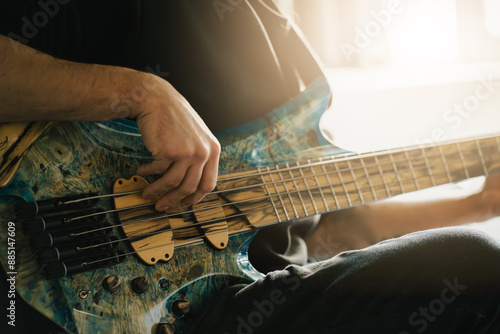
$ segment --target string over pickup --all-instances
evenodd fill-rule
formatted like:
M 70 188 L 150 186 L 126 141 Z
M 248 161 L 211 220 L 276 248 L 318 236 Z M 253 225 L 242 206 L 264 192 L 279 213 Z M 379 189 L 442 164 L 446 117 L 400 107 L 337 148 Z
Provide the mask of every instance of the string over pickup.
M 197 224 L 210 244 L 217 249 L 222 250 L 228 245 L 228 231 L 227 222 L 225 218 L 225 214 L 221 206 L 222 204 L 216 194 L 208 194 L 203 201 L 197 204 L 193 205 L 193 212 L 197 222 Z
M 126 210 L 120 210 L 117 214 L 123 232 L 129 241 L 131 247 L 139 258 L 147 264 L 152 265 L 159 261 L 169 261 L 173 256 L 175 245 L 170 220 L 163 214 L 156 212 L 153 205 L 140 207 L 141 205 L 149 203 L 154 203 L 155 199 L 150 200 L 144 199 L 138 190 L 142 190 L 148 186 L 148 182 L 143 178 L 139 176 L 135 176 L 128 180 L 124 179 L 119 179 L 114 183 L 113 190 L 113 194 L 119 194 L 130 193 L 124 196 L 114 197 L 114 204 L 116 209 L 133 208 Z

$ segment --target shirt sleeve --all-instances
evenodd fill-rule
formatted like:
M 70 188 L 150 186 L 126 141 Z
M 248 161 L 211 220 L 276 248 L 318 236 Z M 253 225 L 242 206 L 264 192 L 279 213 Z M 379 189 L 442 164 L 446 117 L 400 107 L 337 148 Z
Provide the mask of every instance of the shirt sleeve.
M 254 268 L 265 274 L 271 271 L 283 269 L 290 264 L 303 265 L 307 264 L 309 260 L 308 252 L 305 240 L 317 227 L 320 215 L 282 223 L 261 229 L 251 242 L 248 251 L 249 259 Z

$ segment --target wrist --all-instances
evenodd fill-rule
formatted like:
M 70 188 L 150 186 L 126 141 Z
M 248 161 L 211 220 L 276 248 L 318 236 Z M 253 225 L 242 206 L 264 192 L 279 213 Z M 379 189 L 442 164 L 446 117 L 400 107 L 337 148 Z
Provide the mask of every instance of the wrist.
M 85 84 L 85 92 L 80 99 L 78 109 L 84 111 L 80 114 L 87 119 L 84 120 L 100 121 L 125 118 L 137 118 L 139 111 L 140 102 L 144 97 L 144 90 L 141 83 L 144 79 L 144 73 L 127 68 L 99 65 L 90 65 Z
M 491 194 L 486 191 L 482 190 L 482 191 L 476 194 L 471 195 L 470 198 L 472 204 L 475 209 L 476 215 L 478 217 L 477 221 L 484 221 L 496 217 L 498 214 L 496 207 L 498 206 L 496 202 L 497 198 Z
M 456 200 L 457 204 L 456 207 L 458 212 L 462 212 L 461 220 L 465 223 L 474 222 L 481 222 L 486 220 L 492 217 L 490 207 L 487 200 L 482 192 L 472 194 L 464 198 Z
M 133 71 L 136 73 L 132 73 L 133 79 L 129 82 L 133 83 L 121 96 L 126 98 L 121 101 L 121 107 L 129 115 L 128 118 L 137 119 L 142 116 L 158 111 L 164 111 L 164 108 L 160 107 L 161 103 L 170 98 L 169 92 L 164 89 L 169 85 L 165 80 L 151 73 L 145 72 Z

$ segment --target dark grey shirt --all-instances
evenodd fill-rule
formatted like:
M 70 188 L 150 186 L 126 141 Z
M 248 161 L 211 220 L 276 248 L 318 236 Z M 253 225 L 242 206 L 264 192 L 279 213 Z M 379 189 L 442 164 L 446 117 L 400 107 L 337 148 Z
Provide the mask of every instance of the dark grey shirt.
M 301 82 L 307 86 L 321 75 L 321 70 L 295 31 L 289 27 L 286 19 L 281 16 L 272 3 L 265 5 L 260 1 L 236 1 L 237 5 L 216 6 L 219 2 L 208 0 L 175 0 L 153 1 L 127 0 L 65 0 L 49 1 L 53 6 L 40 6 L 45 1 L 31 0 L 0 1 L 0 33 L 54 56 L 74 61 L 122 66 L 144 71 L 152 71 L 168 80 L 193 106 L 212 130 L 217 130 L 240 124 L 264 115 L 299 94 Z

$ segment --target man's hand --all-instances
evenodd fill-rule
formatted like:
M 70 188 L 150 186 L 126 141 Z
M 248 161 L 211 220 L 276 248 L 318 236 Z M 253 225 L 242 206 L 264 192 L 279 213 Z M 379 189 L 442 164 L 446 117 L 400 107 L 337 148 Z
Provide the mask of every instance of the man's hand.
M 155 75 L 120 67 L 77 63 L 54 58 L 21 44 L 13 48 L 13 42 L 0 34 L 0 122 L 55 120 L 53 121 L 98 121 L 122 118 L 135 118 L 146 146 L 153 156 L 154 162 L 139 167 L 137 173 L 142 175 L 161 174 L 161 178 L 146 188 L 143 193 L 145 197 L 161 196 L 156 205 L 156 210 L 165 210 L 168 206 L 180 203 L 186 205 L 197 203 L 216 186 L 220 145 L 201 119 L 185 99 L 166 81 Z M 126 108 L 119 103 L 124 97 L 132 102 Z
M 152 198 L 156 196 L 161 196 L 156 205 L 157 211 L 163 211 L 180 201 L 182 205 L 191 205 L 197 203 L 216 186 L 220 145 L 202 120 L 184 98 L 167 82 L 160 78 L 149 78 L 158 82 L 139 107 L 137 119 L 138 127 L 143 137 L 144 143 L 154 158 L 153 162 L 139 167 L 136 173 L 143 175 L 160 174 L 162 177 L 146 188 L 143 193 L 145 198 Z

